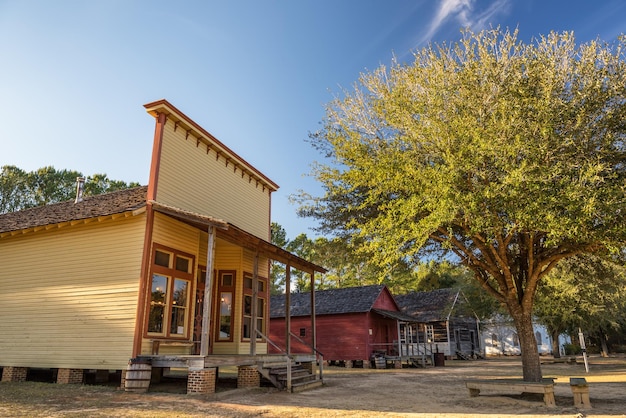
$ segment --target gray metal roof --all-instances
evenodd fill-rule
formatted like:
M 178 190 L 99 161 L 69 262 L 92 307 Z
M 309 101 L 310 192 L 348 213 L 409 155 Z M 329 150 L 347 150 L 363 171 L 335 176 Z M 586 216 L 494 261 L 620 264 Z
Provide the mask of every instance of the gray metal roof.
M 355 313 L 362 313 L 371 311 L 374 304 L 385 287 L 384 285 L 372 285 L 366 286 L 325 290 L 315 291 L 315 307 L 316 315 Z M 291 303 L 291 316 L 305 316 L 310 315 L 310 292 L 304 293 L 293 293 L 290 295 Z M 271 297 L 270 306 L 270 318 L 280 318 L 285 316 L 285 295 L 276 295 Z

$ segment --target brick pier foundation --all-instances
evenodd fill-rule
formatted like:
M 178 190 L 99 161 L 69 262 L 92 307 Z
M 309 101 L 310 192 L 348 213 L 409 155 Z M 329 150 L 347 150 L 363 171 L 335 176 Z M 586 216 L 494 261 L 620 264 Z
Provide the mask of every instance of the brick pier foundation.
M 22 382 L 26 381 L 27 374 L 28 368 L 26 367 L 19 367 L 7 366 L 3 368 L 2 378 L 2 382 Z
M 215 392 L 216 388 L 217 368 L 204 368 L 200 369 L 190 368 L 188 372 L 187 391 L 188 394 L 207 394 Z
M 245 388 L 260 387 L 260 375 L 256 367 L 252 366 L 239 366 L 238 369 L 237 388 Z

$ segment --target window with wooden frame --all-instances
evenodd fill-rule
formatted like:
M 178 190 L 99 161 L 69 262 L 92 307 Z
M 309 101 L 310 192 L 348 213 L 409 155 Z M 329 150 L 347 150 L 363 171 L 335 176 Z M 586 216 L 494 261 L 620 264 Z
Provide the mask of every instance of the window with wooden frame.
M 153 256 L 151 270 L 151 279 L 147 331 L 149 335 L 170 338 L 187 338 L 189 334 L 190 312 L 190 299 L 192 287 L 194 256 L 156 244 L 153 249 Z
M 250 340 L 251 338 L 252 327 L 253 297 L 253 275 L 249 273 L 244 273 L 244 293 L 243 297 L 244 303 L 243 309 L 242 338 L 244 340 Z M 268 292 L 267 279 L 258 276 L 257 281 L 256 310 L 256 329 L 266 334 L 265 328 L 266 322 L 266 304 Z M 257 340 L 261 340 L 261 337 L 257 335 Z
M 219 302 L 217 308 L 219 320 L 219 326 L 216 330 L 216 341 L 233 341 L 233 316 L 235 305 L 234 301 L 236 277 L 235 271 L 218 271 L 218 288 Z

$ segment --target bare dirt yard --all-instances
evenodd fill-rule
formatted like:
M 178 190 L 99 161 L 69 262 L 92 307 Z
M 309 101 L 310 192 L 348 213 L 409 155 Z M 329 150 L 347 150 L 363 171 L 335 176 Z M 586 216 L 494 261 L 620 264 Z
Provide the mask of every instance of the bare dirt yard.
M 328 366 L 324 371 L 325 386 L 298 394 L 289 394 L 266 386 L 253 389 L 238 389 L 223 384 L 215 394 L 198 396 L 184 394 L 185 382 L 152 385 L 150 391 L 142 394 L 125 392 L 113 386 L 79 385 L 64 385 L 36 382 L 12 383 L 0 383 L 0 417 L 289 417 L 577 417 L 626 417 L 626 356 L 606 358 L 591 357 L 589 361 L 590 370 L 588 374 L 579 357 L 577 363 L 551 363 L 548 358 L 542 368 L 544 376 L 555 378 L 556 408 L 548 408 L 543 404 L 542 395 L 513 393 L 508 394 L 486 391 L 477 397 L 470 397 L 464 383 L 465 379 L 518 378 L 522 375 L 520 359 L 513 357 L 471 361 L 447 360 L 444 367 L 392 369 L 348 369 Z M 590 387 L 591 410 L 579 410 L 573 407 L 573 396 L 569 386 L 569 377 L 585 377 Z

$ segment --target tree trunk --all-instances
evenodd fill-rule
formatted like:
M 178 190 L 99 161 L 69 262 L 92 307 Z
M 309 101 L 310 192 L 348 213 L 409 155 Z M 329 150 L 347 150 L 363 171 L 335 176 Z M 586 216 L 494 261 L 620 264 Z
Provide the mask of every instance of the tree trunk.
M 530 382 L 538 382 L 542 380 L 541 364 L 532 322 L 532 317 L 530 313 L 520 312 L 511 312 L 517 331 L 520 344 L 523 372 L 523 380 Z
M 559 337 L 560 334 L 558 330 L 551 330 L 550 335 L 551 333 L 552 347 L 552 353 L 554 358 L 561 358 L 560 352 Z
M 607 344 L 607 336 L 602 329 L 599 333 L 600 335 L 601 355 L 601 356 L 605 358 L 609 356 L 609 352 Z

